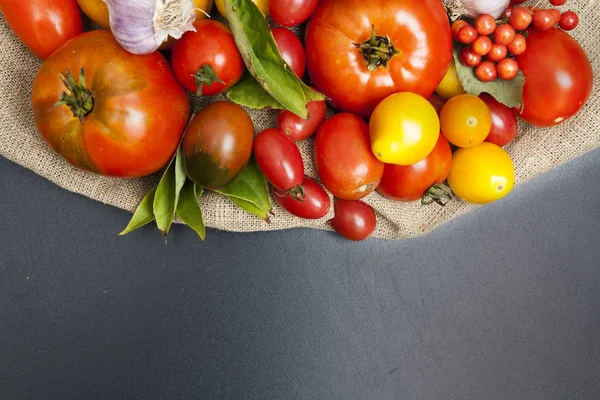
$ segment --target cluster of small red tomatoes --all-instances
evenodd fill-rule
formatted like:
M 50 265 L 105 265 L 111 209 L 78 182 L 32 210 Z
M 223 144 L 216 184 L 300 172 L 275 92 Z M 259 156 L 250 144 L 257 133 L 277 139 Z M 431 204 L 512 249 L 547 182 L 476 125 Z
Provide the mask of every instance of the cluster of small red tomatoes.
M 308 71 L 311 85 L 325 95 L 337 113 L 326 119 L 325 101 L 308 102 L 309 119 L 303 119 L 287 111 L 278 112 L 277 127 L 255 134 L 252 121 L 245 109 L 231 102 L 217 101 L 201 109 L 189 123 L 191 109 L 186 90 L 206 96 L 226 91 L 240 79 L 246 69 L 229 27 L 214 20 L 198 19 L 194 24 L 197 32 L 188 32 L 172 44 L 170 63 L 159 51 L 139 57 L 122 50 L 109 31 L 82 32 L 82 23 L 66 19 L 69 1 L 30 1 L 0 0 L 0 8 L 16 34 L 32 49 L 43 49 L 41 59 L 51 54 L 52 40 L 60 45 L 75 36 L 43 62 L 32 87 L 32 104 L 36 127 L 51 147 L 74 166 L 108 176 L 135 177 L 157 172 L 167 164 L 182 141 L 187 177 L 207 189 L 218 189 L 232 182 L 253 155 L 273 189 L 274 199 L 288 212 L 303 218 L 323 218 L 331 208 L 330 197 L 318 182 L 304 175 L 304 161 L 295 142 L 314 136 L 314 159 L 320 183 L 334 196 L 333 228 L 347 238 L 362 241 L 374 231 L 376 220 L 373 209 L 361 200 L 375 190 L 389 199 L 414 202 L 425 195 L 441 202 L 449 192 L 433 186 L 446 180 L 454 193 L 468 202 L 486 203 L 502 197 L 512 189 L 514 173 L 512 162 L 502 147 L 516 137 L 516 115 L 537 126 L 553 126 L 575 115 L 589 98 L 592 86 L 591 66 L 584 51 L 572 37 L 560 29 L 528 29 L 527 50 L 515 57 L 526 78 L 522 110 L 511 110 L 486 94 L 476 97 L 459 90 L 442 90 L 453 77 L 451 26 L 441 0 L 269 0 L 252 0 L 280 26 L 271 30 L 284 60 L 300 78 Z M 287 28 L 307 21 L 304 44 Z M 41 15 L 51 15 L 54 26 L 65 25 L 52 36 L 52 25 L 40 21 Z M 27 15 L 39 22 L 25 27 L 17 21 Z M 44 27 L 44 35 L 27 34 L 29 28 Z M 89 5 L 103 0 L 79 0 Z M 83 72 L 74 77 L 64 71 Z

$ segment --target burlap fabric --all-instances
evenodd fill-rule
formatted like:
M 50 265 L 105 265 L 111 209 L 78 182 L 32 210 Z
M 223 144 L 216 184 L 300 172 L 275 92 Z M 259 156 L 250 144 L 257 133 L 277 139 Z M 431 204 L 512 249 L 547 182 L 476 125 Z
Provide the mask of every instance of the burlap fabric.
M 29 169 L 68 190 L 125 210 L 133 211 L 159 178 L 159 174 L 139 179 L 128 180 L 102 177 L 73 168 L 50 150 L 35 129 L 30 104 L 30 89 L 36 71 L 41 63 L 18 41 L 0 15 L 0 155 Z M 507 149 L 515 163 L 516 184 L 521 184 L 554 167 L 600 146 L 600 100 L 598 96 L 600 63 L 600 35 L 597 30 L 600 19 L 600 7 L 595 0 L 570 0 L 566 6 L 580 14 L 580 25 L 572 34 L 582 45 L 588 54 L 594 70 L 594 90 L 591 99 L 580 114 L 558 127 L 539 129 L 520 121 L 519 136 Z M 434 205 L 423 207 L 418 203 L 400 203 L 387 200 L 374 192 L 364 200 L 376 209 L 378 224 L 374 236 L 387 239 L 405 239 L 423 235 L 453 218 L 472 210 L 477 207 L 456 199 L 445 207 Z M 239 209 L 225 197 L 208 192 L 200 200 L 206 226 L 229 231 L 257 231 L 307 227 L 321 229 L 331 229 L 326 221 L 332 217 L 332 209 L 327 217 L 315 221 L 303 220 L 288 214 L 273 202 L 275 215 L 269 224 Z M 276 123 L 272 112 L 250 110 L 257 132 Z M 316 176 L 312 152 L 313 139 L 308 139 L 300 144 L 308 176 Z

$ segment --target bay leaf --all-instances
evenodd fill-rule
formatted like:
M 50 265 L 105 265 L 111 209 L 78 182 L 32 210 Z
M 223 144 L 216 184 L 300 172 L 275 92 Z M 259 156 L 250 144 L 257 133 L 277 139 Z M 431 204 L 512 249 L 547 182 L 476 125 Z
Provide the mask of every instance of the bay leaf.
M 477 96 L 482 93 L 488 93 L 493 96 L 496 100 L 510 108 L 521 108 L 523 101 L 523 87 L 525 83 L 525 75 L 519 70 L 517 75 L 513 80 L 506 81 L 499 78 L 490 82 L 482 82 L 476 77 L 474 68 L 463 65 L 460 60 L 459 53 L 463 45 L 455 44 L 453 53 L 453 57 L 456 67 L 457 75 L 466 93 Z
M 263 88 L 251 74 L 248 73 L 243 76 L 241 80 L 228 91 L 226 95 L 231 100 L 236 103 L 250 108 L 261 109 L 268 108 L 281 110 L 282 109 L 286 109 L 266 91 Z
M 153 209 L 153 204 L 155 196 L 156 190 L 155 186 L 144 198 L 135 211 L 133 216 L 127 226 L 119 235 L 123 236 L 151 222 L 155 219 Z
M 206 235 L 206 231 L 200 206 L 197 199 L 202 196 L 204 189 L 200 186 L 196 185 L 193 181 L 187 179 L 180 193 L 179 200 L 176 210 L 176 213 L 182 221 L 197 233 L 201 240 L 204 240 Z
M 182 150 L 181 145 L 172 160 L 171 160 L 158 185 L 153 204 L 154 215 L 156 219 L 157 226 L 161 232 L 166 235 L 170 230 L 178 201 L 180 192 L 186 180 L 186 176 Z

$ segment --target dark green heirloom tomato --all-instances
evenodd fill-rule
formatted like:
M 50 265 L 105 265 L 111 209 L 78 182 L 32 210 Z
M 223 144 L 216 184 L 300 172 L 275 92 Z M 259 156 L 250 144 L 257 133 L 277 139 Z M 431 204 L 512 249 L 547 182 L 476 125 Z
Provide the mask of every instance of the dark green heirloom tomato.
M 220 101 L 211 104 L 204 108 L 194 116 L 184 135 L 183 142 L 183 148 L 186 171 L 189 178 L 197 184 L 211 190 L 218 189 L 233 181 L 248 162 L 251 156 L 254 137 L 254 130 L 252 120 L 246 111 L 238 105 L 230 102 Z

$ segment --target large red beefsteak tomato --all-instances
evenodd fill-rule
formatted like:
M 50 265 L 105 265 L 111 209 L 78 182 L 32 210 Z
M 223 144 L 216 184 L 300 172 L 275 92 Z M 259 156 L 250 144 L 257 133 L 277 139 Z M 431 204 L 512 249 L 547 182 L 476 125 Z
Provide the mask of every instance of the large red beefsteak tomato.
M 429 97 L 445 75 L 452 57 L 452 42 L 449 22 L 441 0 L 322 0 L 308 22 L 305 37 L 305 44 L 308 71 L 315 87 L 330 99 L 333 106 L 342 111 L 351 112 L 367 119 L 377 104 L 390 94 L 402 91 L 408 91 Z
M 158 52 L 141 56 L 132 54 L 123 49 L 108 31 L 92 31 L 74 38 L 54 53 L 42 64 L 35 77 L 32 90 L 32 104 L 34 120 L 38 130 L 51 148 L 76 167 L 103 175 L 118 177 L 138 177 L 156 172 L 168 162 L 176 150 L 189 120 L 190 104 L 185 91 L 176 80 L 166 59 Z

